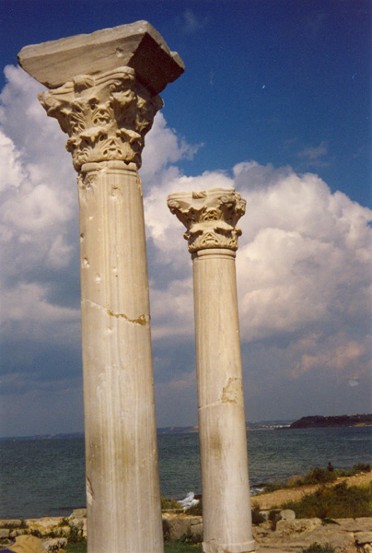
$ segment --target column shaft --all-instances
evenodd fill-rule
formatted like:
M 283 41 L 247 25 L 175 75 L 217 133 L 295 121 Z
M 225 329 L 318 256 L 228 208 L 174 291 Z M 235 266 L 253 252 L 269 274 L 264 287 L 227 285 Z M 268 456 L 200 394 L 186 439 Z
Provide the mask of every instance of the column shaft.
M 159 553 L 163 550 L 152 371 L 149 302 L 145 241 L 141 185 L 135 166 L 130 169 L 122 162 L 87 163 L 82 169 L 84 175 L 79 179 L 82 311 L 87 493 L 89 553 Z
M 163 106 L 158 93 L 184 72 L 184 65 L 177 53 L 170 50 L 161 35 L 145 20 L 130 24 L 24 47 L 18 55 L 20 66 L 50 90 L 38 96 L 48 115 L 57 119 L 63 132 L 68 134 L 66 148 L 72 154 L 73 164 L 79 176 L 83 357 L 87 484 L 88 532 L 88 553 L 159 553 L 163 551 L 150 336 L 149 300 L 141 187 L 137 171 L 140 166 L 145 134 L 151 129 L 156 112 Z
M 246 426 L 242 380 L 242 372 L 236 278 L 235 255 L 238 245 L 238 236 L 242 233 L 235 225 L 245 211 L 245 201 L 232 189 L 213 189 L 200 192 L 180 192 L 168 196 L 168 207 L 187 228 L 185 235 L 193 261 L 194 301 L 199 414 L 199 429 L 201 458 L 204 536 L 203 553 L 246 553 L 255 551 L 255 544 L 252 538 Z
M 235 253 L 229 250 L 211 250 L 205 249 L 194 254 L 193 265 L 195 320 L 199 410 L 199 422 L 201 457 L 204 525 L 204 553 L 227 552 L 232 553 L 254 550 L 254 544 L 252 540 L 246 430 L 242 381 L 239 324 L 238 318 L 235 263 Z

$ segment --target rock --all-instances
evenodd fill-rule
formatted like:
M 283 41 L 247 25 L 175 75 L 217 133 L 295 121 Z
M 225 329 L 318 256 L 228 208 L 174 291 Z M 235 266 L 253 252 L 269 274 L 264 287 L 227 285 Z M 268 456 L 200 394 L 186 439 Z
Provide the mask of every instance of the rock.
M 37 532 L 40 537 L 47 536 L 52 532 L 55 531 L 56 527 L 60 526 L 63 520 L 63 517 L 46 517 L 38 519 L 28 519 L 27 522 L 28 530 L 31 532 Z
M 368 531 L 366 532 L 359 532 L 355 534 L 355 540 L 357 544 L 357 545 L 361 545 L 372 544 L 372 531 Z
M 294 520 L 296 519 L 296 515 L 294 511 L 290 509 L 284 509 L 286 510 L 281 510 L 279 514 L 281 518 L 281 520 Z
M 17 537 L 15 544 L 8 546 L 9 550 L 15 553 L 45 553 L 47 551 L 43 545 L 42 541 L 36 537 L 31 535 L 22 535 Z
M 16 528 L 21 527 L 26 525 L 24 520 L 18 519 L 0 519 L 0 528 L 5 528 L 3 527 L 10 528 Z
M 333 519 L 337 524 L 347 531 L 356 533 L 361 532 L 370 532 L 372 524 L 372 519 L 369 517 L 362 517 L 355 519 L 351 518 L 339 519 Z
M 87 509 L 85 508 L 81 508 L 79 509 L 74 509 L 72 512 L 72 513 L 69 518 L 86 518 L 87 514 Z
M 163 513 L 164 530 L 167 535 L 170 541 L 174 541 L 178 540 L 183 536 L 197 536 L 201 529 L 200 526 L 202 526 L 202 516 L 175 515 L 168 513 Z
M 55 538 L 51 539 L 45 540 L 43 544 L 45 549 L 49 552 L 59 552 L 67 547 L 67 539 L 65 538 Z
M 317 527 L 322 525 L 321 519 L 317 518 L 313 518 L 309 519 L 287 520 L 279 520 L 276 525 L 276 533 L 282 536 L 286 536 L 294 534 L 300 534 L 305 532 L 309 532 L 313 531 Z
M 202 542 L 203 538 L 203 525 L 202 521 L 195 521 L 191 523 L 190 528 L 190 534 L 192 537 L 194 542 Z

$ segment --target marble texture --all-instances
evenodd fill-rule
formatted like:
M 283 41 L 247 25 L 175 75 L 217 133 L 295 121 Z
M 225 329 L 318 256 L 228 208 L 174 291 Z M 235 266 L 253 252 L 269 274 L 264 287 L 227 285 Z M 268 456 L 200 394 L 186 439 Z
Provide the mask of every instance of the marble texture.
M 23 48 L 18 56 L 21 67 L 50 89 L 39 96 L 48 115 L 57 119 L 62 131 L 68 135 L 66 147 L 71 154 L 78 178 L 80 217 L 82 345 L 83 358 L 88 546 L 88 553 L 162 553 L 163 547 L 152 363 L 149 298 L 142 190 L 138 173 L 145 135 L 151 128 L 155 114 L 163 105 L 158 93 L 183 72 L 184 66 L 178 55 L 170 51 L 163 39 L 148 22 L 140 22 Z
M 176 193 L 168 196 L 168 205 L 173 213 L 186 225 L 185 235 L 193 261 L 193 275 L 199 418 L 199 429 L 201 458 L 204 536 L 203 541 L 203 553 L 240 553 L 253 552 L 256 546 L 252 537 L 245 413 L 243 391 L 235 260 L 239 230 L 235 225 L 245 210 L 245 201 L 233 189 L 214 189 L 199 193 Z
M 18 54 L 18 60 L 23 69 L 40 82 L 49 88 L 56 88 L 70 81 L 78 75 L 103 73 L 120 67 L 127 66 L 135 69 L 140 82 L 154 94 L 161 92 L 169 82 L 173 82 L 181 75 L 185 68 L 183 63 L 177 52 L 170 51 L 165 41 L 148 21 L 138 21 L 133 23 L 96 31 L 90 34 L 82 34 L 34 45 L 25 46 Z

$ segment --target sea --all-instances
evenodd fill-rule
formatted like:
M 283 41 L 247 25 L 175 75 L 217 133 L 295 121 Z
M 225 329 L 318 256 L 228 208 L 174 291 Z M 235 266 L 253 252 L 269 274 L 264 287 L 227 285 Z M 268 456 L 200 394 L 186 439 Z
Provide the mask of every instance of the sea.
M 0 439 L 0 518 L 30 518 L 48 516 L 68 516 L 74 508 L 85 507 L 84 446 L 84 436 Z M 291 476 L 303 473 L 316 466 L 325 468 L 329 462 L 336 468 L 351 468 L 355 463 L 372 463 L 372 427 L 346 427 L 328 428 L 282 429 L 269 426 L 248 431 L 249 475 L 252 495 L 264 484 L 270 481 L 281 481 Z M 190 491 L 201 493 L 198 434 L 194 432 L 159 433 L 158 439 L 161 494 L 166 497 L 182 498 Z

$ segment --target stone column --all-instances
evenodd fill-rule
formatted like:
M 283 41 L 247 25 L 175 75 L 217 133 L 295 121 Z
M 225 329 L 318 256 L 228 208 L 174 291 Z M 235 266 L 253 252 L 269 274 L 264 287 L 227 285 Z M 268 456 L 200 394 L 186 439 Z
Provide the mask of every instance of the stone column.
M 170 52 L 160 35 L 146 21 L 133 24 L 24 48 L 19 56 L 21 66 L 38 80 L 49 87 L 49 91 L 41 94 L 40 100 L 49 115 L 57 119 L 63 131 L 69 135 L 66 147 L 71 153 L 78 176 L 80 213 L 82 334 L 86 452 L 86 477 L 88 524 L 88 553 L 161 553 L 163 546 L 153 385 L 148 283 L 141 183 L 138 174 L 145 134 L 150 129 L 156 112 L 163 104 L 157 93 L 182 73 L 183 65 L 177 54 Z
M 255 545 L 252 538 L 246 431 L 243 394 L 235 261 L 238 236 L 242 233 L 235 225 L 245 211 L 245 202 L 233 189 L 213 189 L 205 192 L 175 193 L 168 197 L 168 207 L 188 229 L 184 235 L 188 242 L 193 264 L 195 324 L 198 391 L 204 532 L 203 553 L 244 553 L 254 551 Z

